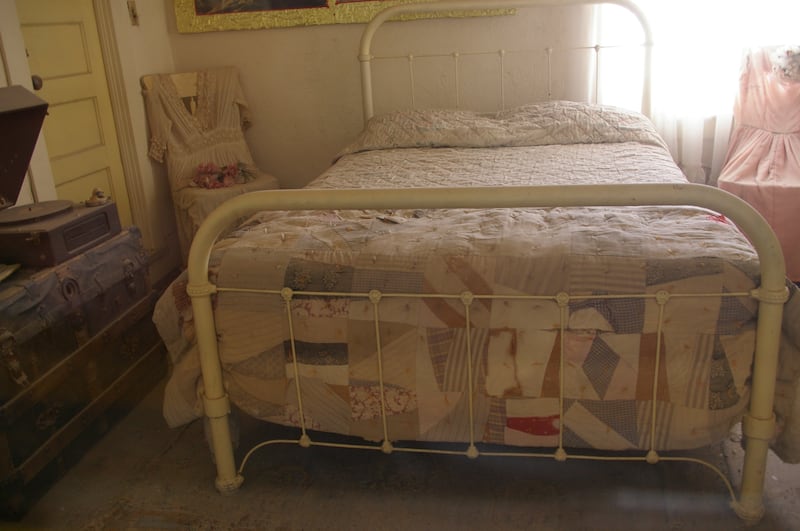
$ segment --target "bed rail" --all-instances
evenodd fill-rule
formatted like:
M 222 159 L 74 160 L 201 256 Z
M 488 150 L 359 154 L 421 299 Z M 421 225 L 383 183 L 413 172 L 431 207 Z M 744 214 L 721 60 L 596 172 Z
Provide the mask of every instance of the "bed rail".
M 212 246 L 221 233 L 237 220 L 258 211 L 270 210 L 367 209 L 510 208 L 661 205 L 690 205 L 709 209 L 724 215 L 734 222 L 751 241 L 760 259 L 761 285 L 750 293 L 759 303 L 751 400 L 742 426 L 747 443 L 739 498 L 731 503 L 739 516 L 751 522 L 758 521 L 763 514 L 764 474 L 769 444 L 775 430 L 773 406 L 783 306 L 788 296 L 783 256 L 779 242 L 767 223 L 752 207 L 732 194 L 708 186 L 691 184 L 641 184 L 637 185 L 597 185 L 461 188 L 338 190 L 319 189 L 260 191 L 234 197 L 212 213 L 201 226 L 192 244 L 189 257 L 187 293 L 191 296 L 204 386 L 203 404 L 210 423 L 217 468 L 217 488 L 223 492 L 236 490 L 243 480 L 236 468 L 227 417 L 230 406 L 223 382 L 211 298 L 218 288 L 209 281 L 208 269 Z M 642 460 L 653 463 L 664 459 L 652 450 Z M 305 434 L 299 441 L 283 441 L 311 445 Z M 555 457 L 565 459 L 568 455 L 556 452 Z
M 358 57 L 361 67 L 361 77 L 363 116 L 365 124 L 374 114 L 374 100 L 372 62 L 380 57 L 373 54 L 373 38 L 380 27 L 386 22 L 408 16 L 455 13 L 491 9 L 502 10 L 524 8 L 598 5 L 603 4 L 617 5 L 631 12 L 642 27 L 644 38 L 643 78 L 641 108 L 642 114 L 649 117 L 651 113 L 651 86 L 652 36 L 648 21 L 638 6 L 629 0 L 497 0 L 492 2 L 469 0 L 403 4 L 389 8 L 379 13 L 366 27 L 362 35 Z M 503 59 L 505 50 L 489 52 L 497 55 L 501 65 L 500 78 L 501 95 L 504 95 Z M 547 82 L 549 88 L 552 83 L 551 65 L 550 60 L 553 48 L 545 48 L 548 59 Z M 414 93 L 413 84 L 413 55 L 408 55 L 409 66 L 412 88 L 412 102 Z M 452 58 L 457 73 L 460 53 L 454 51 L 446 55 Z M 596 81 L 600 70 L 599 61 L 595 62 L 595 101 L 598 88 Z M 598 56 L 604 47 L 598 44 L 591 47 Z M 458 84 L 456 90 L 456 99 L 458 102 Z M 548 98 L 551 95 L 548 87 Z

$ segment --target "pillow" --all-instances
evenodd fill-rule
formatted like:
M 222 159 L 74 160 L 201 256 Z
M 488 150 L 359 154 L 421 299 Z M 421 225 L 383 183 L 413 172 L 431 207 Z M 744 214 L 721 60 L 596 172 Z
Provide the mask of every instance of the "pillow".
M 613 107 L 566 101 L 548 101 L 492 113 L 483 113 L 459 110 L 408 110 L 395 112 L 372 118 L 358 139 L 339 155 L 379 149 L 437 147 L 472 148 L 535 146 L 540 145 L 619 142 L 636 141 L 667 148 L 649 120 L 639 113 Z

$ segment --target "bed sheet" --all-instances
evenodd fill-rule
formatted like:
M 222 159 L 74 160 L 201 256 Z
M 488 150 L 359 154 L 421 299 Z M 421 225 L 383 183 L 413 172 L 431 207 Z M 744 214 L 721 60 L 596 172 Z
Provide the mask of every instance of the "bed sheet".
M 428 297 L 386 298 L 380 303 L 382 356 L 390 438 L 455 442 L 469 439 L 468 373 L 474 373 L 474 428 L 480 442 L 555 447 L 560 434 L 566 446 L 611 449 L 648 448 L 653 410 L 652 386 L 656 345 L 663 345 L 656 401 L 655 447 L 665 450 L 700 447 L 720 440 L 740 418 L 749 397 L 748 381 L 754 346 L 755 302 L 746 297 L 673 299 L 666 307 L 663 328 L 658 336 L 658 306 L 650 299 L 631 297 L 570 301 L 564 338 L 559 327 L 560 309 L 553 300 L 519 300 L 515 295 L 594 294 L 749 292 L 758 279 L 757 256 L 740 232 L 723 216 L 698 208 L 630 207 L 590 208 L 293 212 L 261 212 L 216 246 L 210 271 L 219 286 L 309 291 L 450 294 L 464 291 L 501 296 L 472 303 L 468 332 L 463 305 L 457 300 Z M 660 139 L 644 117 L 612 108 L 557 102 L 492 114 L 435 111 L 403 113 L 375 119 L 329 170 L 309 186 L 319 188 L 474 186 L 643 182 L 686 182 Z M 290 305 L 307 428 L 380 440 L 382 431 L 372 304 L 363 298 L 296 296 Z M 214 300 L 220 350 L 230 399 L 248 414 L 280 424 L 299 425 L 286 311 L 281 297 L 221 292 Z M 200 417 L 199 372 L 185 282 L 180 278 L 159 303 L 154 317 L 173 357 L 174 369 L 165 393 L 164 414 L 170 426 Z M 786 426 L 794 403 L 797 376 L 796 331 L 786 324 L 796 343 L 784 342 L 778 416 Z M 558 353 L 563 340 L 565 361 L 564 415 L 560 418 Z M 470 361 L 463 352 L 468 339 L 475 355 Z

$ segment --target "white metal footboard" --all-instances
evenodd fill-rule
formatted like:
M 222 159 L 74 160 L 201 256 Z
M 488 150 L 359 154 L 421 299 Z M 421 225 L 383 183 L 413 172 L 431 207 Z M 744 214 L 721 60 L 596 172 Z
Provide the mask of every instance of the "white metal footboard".
M 738 500 L 726 476 L 709 464 L 701 461 L 720 475 L 730 490 L 733 507 L 742 519 L 754 522 L 760 519 L 764 511 L 762 499 L 768 446 L 775 432 L 773 405 L 783 305 L 788 295 L 782 251 L 777 239 L 766 222 L 752 207 L 729 193 L 704 185 L 640 184 L 636 185 L 594 185 L 522 187 L 439 188 L 404 190 L 393 189 L 327 190 L 286 190 L 253 192 L 231 199 L 211 214 L 199 229 L 189 255 L 187 292 L 191 295 L 204 387 L 203 404 L 210 424 L 217 469 L 216 487 L 223 492 L 236 490 L 243 480 L 241 472 L 250 453 L 237 469 L 235 462 L 228 421 L 230 406 L 223 379 L 211 298 L 216 293 L 230 288 L 219 288 L 208 280 L 208 267 L 212 247 L 218 236 L 234 221 L 258 211 L 271 210 L 427 209 L 511 208 L 652 205 L 692 205 L 706 208 L 729 217 L 752 242 L 760 258 L 761 286 L 749 293 L 730 294 L 734 296 L 753 296 L 759 305 L 751 400 L 743 422 L 743 431 L 747 440 L 742 482 Z M 461 454 L 472 458 L 482 455 L 555 458 L 560 461 L 568 459 L 611 459 L 656 462 L 663 460 L 700 461 L 659 455 L 651 438 L 651 450 L 638 457 L 600 457 L 569 454 L 560 443 L 553 453 L 531 453 L 521 452 L 496 453 L 478 452 L 473 433 L 469 445 L 462 451 L 445 452 L 438 450 L 393 447 L 386 430 L 385 406 L 382 413 L 385 440 L 379 445 L 337 445 L 374 450 Z M 380 376 L 379 303 L 384 294 L 372 292 L 347 296 L 366 297 L 373 303 Z M 301 420 L 301 436 L 296 440 L 268 441 L 256 447 L 278 442 L 306 445 L 332 445 L 311 441 Z M 662 309 L 668 300 L 681 294 L 660 292 L 656 294 L 630 294 L 639 297 L 654 298 Z M 289 288 L 265 293 L 284 298 L 288 307 L 294 293 Z M 481 294 L 462 293 L 451 295 L 463 300 L 468 317 L 469 303 Z M 560 293 L 550 297 L 560 303 L 564 316 L 570 294 Z M 300 379 L 295 376 L 301 419 L 303 415 Z M 471 402 L 475 387 L 471 380 L 469 396 Z M 312 293 L 323 296 L 338 296 L 342 294 Z M 563 401 L 563 375 L 559 395 Z M 658 371 L 654 375 L 654 399 Z M 385 383 L 380 375 L 381 390 Z

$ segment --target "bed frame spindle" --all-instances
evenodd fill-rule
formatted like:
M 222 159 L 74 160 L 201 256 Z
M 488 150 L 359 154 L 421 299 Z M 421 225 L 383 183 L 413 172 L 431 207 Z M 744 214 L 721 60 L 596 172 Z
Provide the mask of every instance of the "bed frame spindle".
M 499 10 L 536 7 L 550 7 L 584 5 L 594 5 L 600 3 L 617 5 L 628 10 L 636 17 L 644 32 L 644 41 L 642 45 L 644 49 L 643 68 L 645 73 L 642 94 L 641 112 L 648 117 L 651 113 L 651 91 L 650 76 L 652 49 L 652 37 L 648 22 L 639 8 L 633 3 L 627 0 L 609 0 L 605 1 L 589 0 L 499 0 L 488 4 L 467 0 L 446 2 L 446 7 L 441 3 L 425 3 L 395 6 L 380 13 L 368 24 L 362 36 L 358 58 L 361 65 L 361 78 L 364 124 L 375 114 L 372 63 L 377 60 L 397 59 L 397 56 L 374 54 L 372 50 L 372 40 L 377 29 L 386 22 L 406 14 L 426 14 L 463 11 L 467 12 L 489 8 Z M 414 74 L 414 60 L 421 58 L 452 57 L 455 62 L 456 75 L 455 88 L 455 107 L 460 108 L 461 101 L 460 90 L 459 59 L 465 55 L 488 55 L 495 54 L 499 57 L 500 75 L 499 83 L 500 93 L 500 109 L 506 109 L 505 64 L 506 53 L 535 52 L 535 49 L 519 50 L 501 50 L 493 52 L 471 52 L 457 51 L 439 54 L 409 55 L 405 56 L 409 62 L 409 75 L 411 107 L 417 108 L 415 79 Z M 595 62 L 594 73 L 594 102 L 599 102 L 600 58 L 601 49 L 617 47 L 597 44 L 589 47 L 583 46 L 558 48 L 559 51 L 593 50 Z M 553 99 L 552 78 L 552 61 L 555 48 L 548 47 L 544 49 L 547 62 L 547 99 Z

